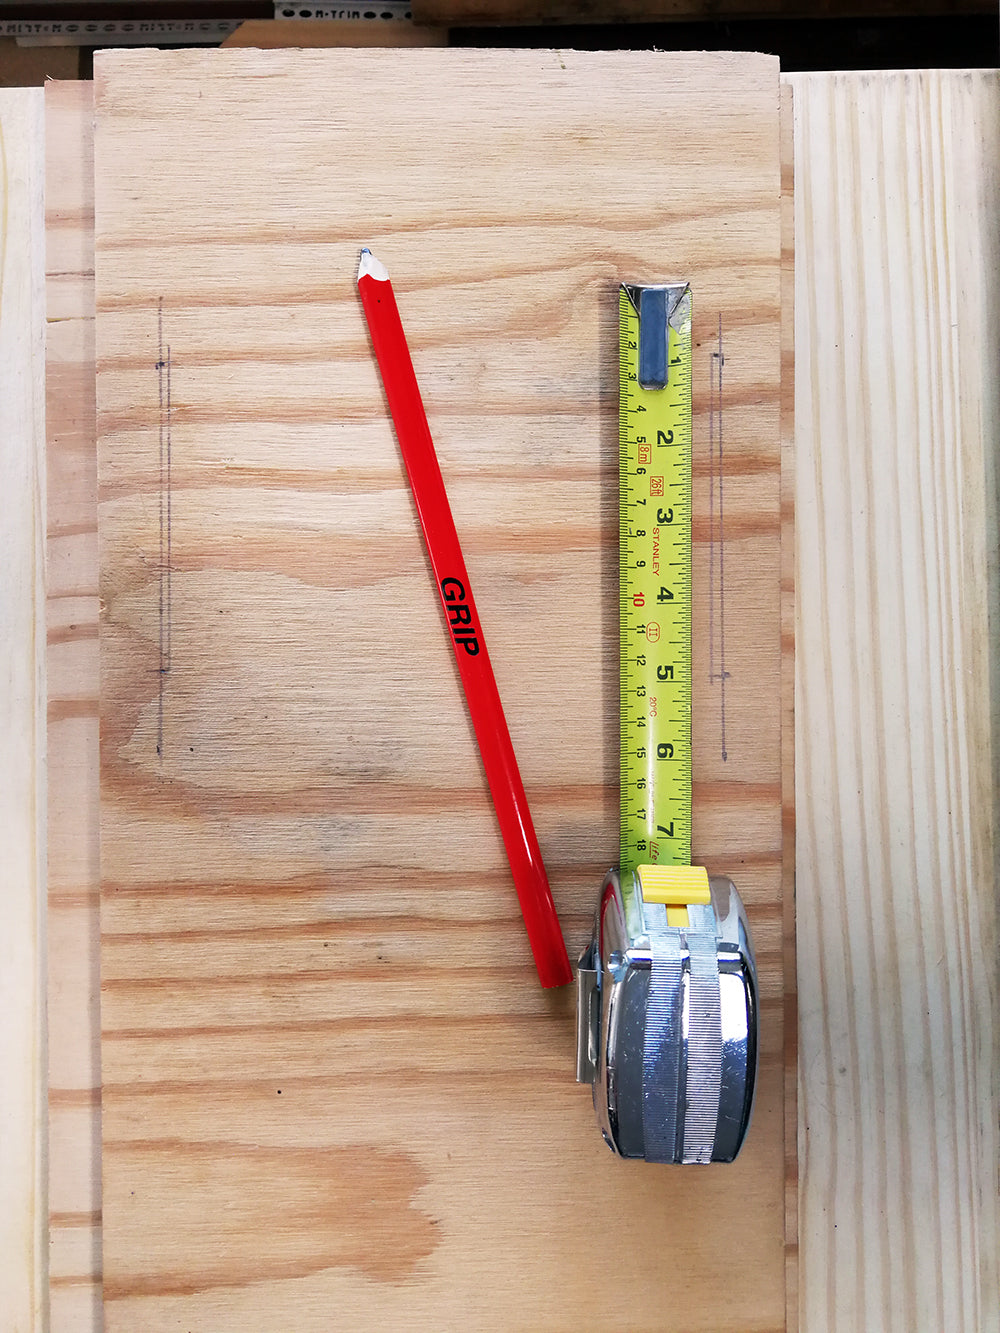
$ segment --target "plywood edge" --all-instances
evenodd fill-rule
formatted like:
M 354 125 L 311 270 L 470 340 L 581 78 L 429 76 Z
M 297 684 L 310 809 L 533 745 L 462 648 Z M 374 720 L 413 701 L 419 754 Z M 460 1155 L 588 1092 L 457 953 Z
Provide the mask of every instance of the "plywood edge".
M 163 78 L 198 79 L 207 68 L 233 76 L 294 71 L 305 77 L 332 64 L 350 62 L 352 69 L 369 63 L 383 71 L 393 61 L 406 69 L 455 69 L 463 66 L 495 71 L 499 62 L 511 70 L 566 69 L 571 67 L 620 68 L 634 76 L 638 66 L 669 67 L 673 80 L 719 78 L 738 72 L 742 84 L 749 89 L 756 85 L 770 90 L 779 78 L 779 57 L 764 53 L 737 51 L 602 51 L 534 49 L 489 49 L 430 46 L 361 48 L 270 48 L 230 46 L 210 49 L 183 49 L 123 48 L 99 50 L 94 55 L 94 83 L 100 108 L 108 74 L 129 68 L 131 78 L 145 68 Z M 532 95 L 532 85 L 525 84 L 525 97 Z

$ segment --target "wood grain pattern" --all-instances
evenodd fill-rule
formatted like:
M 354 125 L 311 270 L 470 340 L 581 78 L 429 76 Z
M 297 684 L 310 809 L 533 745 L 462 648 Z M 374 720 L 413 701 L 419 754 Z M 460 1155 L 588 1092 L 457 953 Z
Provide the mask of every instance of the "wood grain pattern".
M 48 728 L 48 987 L 49 1175 L 49 1333 L 98 1333 L 102 1325 L 100 1199 L 99 873 L 98 590 L 93 244 L 93 95 L 90 83 L 50 83 L 45 88 L 46 258 L 46 356 Z
M 1000 186 L 1000 76 L 995 72 L 795 76 L 797 569 L 797 885 L 800 1030 L 800 1121 L 802 1322 L 807 1330 L 985 1331 L 999 1328 L 998 1287 L 995 753 L 996 583 L 997 366 L 1000 362 Z
M 4 746 L 0 771 L 0 827 L 3 833 L 2 879 L 3 929 L 0 950 L 0 1316 L 11 1333 L 27 1333 L 42 1328 L 45 1285 L 45 1086 L 43 968 L 45 857 L 44 443 L 43 164 L 43 102 L 40 88 L 0 91 L 0 494 L 4 497 L 0 531 L 0 734 Z
M 630 1329 L 683 1329 L 784 1328 L 783 955 L 780 722 L 779 172 L 777 63 L 765 57 L 517 53 L 103 53 L 96 59 L 98 348 L 102 594 L 102 1010 L 105 1306 L 109 1330 L 405 1327 L 534 1330 L 594 1326 L 627 1307 Z M 698 1172 L 620 1164 L 600 1144 L 587 1091 L 572 1084 L 572 996 L 538 989 L 353 286 L 359 244 L 370 241 L 392 272 L 571 953 L 585 941 L 600 879 L 617 846 L 617 282 L 690 276 L 696 295 L 696 851 L 741 884 L 755 927 L 762 981 L 763 1068 L 753 1134 L 736 1167 Z M 719 682 L 709 680 L 711 490 L 709 384 L 721 332 L 724 357 L 727 731 L 723 746 Z M 650 105 L 639 129 L 622 89 L 639 86 Z M 682 1283 L 662 1254 L 684 1253 Z
M 829 1097 L 829 1087 L 846 1078 L 849 1061 L 844 1060 L 845 1070 L 828 1083 L 824 1071 L 830 1069 L 834 1053 L 846 1050 L 853 1061 L 856 1047 L 845 1047 L 843 1040 L 848 1004 L 841 986 L 832 993 L 840 1019 L 834 1022 L 827 1011 L 826 1000 L 816 1001 L 815 964 L 829 953 L 842 969 L 844 946 L 830 930 L 817 937 L 816 895 L 821 888 L 824 902 L 836 903 L 845 898 L 841 916 L 858 902 L 851 881 L 827 874 L 821 885 L 812 879 L 807 865 L 800 867 L 799 891 L 809 947 L 802 963 L 803 989 L 812 999 L 801 1019 L 801 1041 L 809 1060 L 803 1067 L 804 1098 L 801 1116 L 804 1162 L 808 1153 L 809 1168 L 802 1180 L 802 1211 L 808 1223 L 804 1234 L 802 1306 L 802 1327 L 811 1330 L 871 1327 L 866 1301 L 878 1282 L 887 1282 L 885 1252 L 894 1256 L 892 1271 L 900 1274 L 898 1326 L 903 1326 L 907 1317 L 902 1311 L 914 1308 L 913 1290 L 918 1278 L 913 1256 L 914 1201 L 897 1216 L 885 1216 L 876 1203 L 879 1233 L 876 1243 L 858 1230 L 858 1220 L 863 1214 L 867 1199 L 862 1175 L 878 1151 L 879 1136 L 868 1137 L 865 1163 L 857 1162 L 852 1146 L 855 1136 L 860 1139 L 866 1126 L 852 1123 L 851 1103 Z M 854 157 L 856 138 L 838 156 L 836 165 L 831 156 L 831 146 L 843 145 L 841 135 L 849 107 L 859 96 L 858 87 L 865 85 L 867 101 L 861 103 L 860 113 L 868 119 L 861 120 L 855 135 L 864 131 L 873 117 L 876 93 L 869 76 L 840 76 L 836 105 L 830 106 L 831 88 L 813 94 L 825 108 L 825 119 L 817 120 L 815 103 L 810 117 L 800 117 L 796 125 L 800 174 L 814 178 L 810 190 L 814 191 L 816 174 L 822 169 L 828 181 L 844 179 Z M 990 122 L 991 98 L 989 76 L 980 76 L 970 105 L 958 99 L 963 118 L 951 124 L 951 135 L 957 134 L 955 124 L 961 125 L 966 148 L 950 140 L 949 153 L 959 154 L 951 160 L 964 164 L 965 190 L 990 191 L 993 178 L 987 151 L 977 149 Z M 835 311 L 841 298 L 829 284 L 839 282 L 849 287 L 843 272 L 849 261 L 842 260 L 833 278 L 827 273 L 821 293 L 824 319 L 814 312 L 812 324 L 799 319 L 800 387 L 809 383 L 810 374 L 817 383 L 823 362 L 810 353 L 811 327 L 822 336 L 830 311 Z M 829 237 L 814 221 L 805 227 L 801 208 L 799 215 L 800 310 L 810 309 L 803 295 L 803 268 L 809 256 L 830 257 Z M 863 1044 L 853 1078 L 857 1086 L 866 1088 L 866 1125 L 885 1119 L 878 1100 L 880 1085 L 873 1079 L 874 1052 Z M 975 256 L 979 247 L 993 246 L 986 210 L 973 199 L 959 231 Z M 809 652 L 817 661 L 829 658 L 844 635 L 837 621 L 829 616 L 809 622 L 814 635 Z M 978 399 L 987 418 L 993 409 L 989 374 L 981 374 L 978 354 L 967 360 L 967 369 L 980 377 L 978 385 L 966 387 L 961 408 L 968 415 Z M 921 90 L 921 115 L 909 103 L 906 115 L 913 126 L 928 122 L 927 100 L 941 76 L 920 76 L 936 80 Z M 974 1270 L 981 1256 L 989 1257 L 995 1248 L 985 1221 L 980 1217 L 981 1245 L 966 1252 Z M 927 1254 L 938 1254 L 941 1243 L 933 1216 L 920 1238 Z M 810 419 L 800 440 L 799 447 L 816 466 L 816 447 L 812 442 L 815 423 Z M 964 298 L 979 293 L 995 301 L 995 290 L 990 282 L 976 280 L 962 289 Z M 970 311 L 980 311 L 975 324 L 980 333 L 1000 327 L 988 309 L 983 313 L 975 303 Z M 863 958 L 856 923 L 852 923 L 850 941 L 855 969 Z M 805 740 L 815 764 L 821 753 L 815 738 L 816 730 L 814 721 Z M 968 195 L 962 193 L 955 178 L 949 180 L 953 210 L 956 201 L 969 203 Z M 798 579 L 811 604 L 816 589 L 800 567 Z M 65 953 L 71 956 L 88 936 L 85 928 L 67 943 Z M 831 503 L 837 505 L 839 489 L 826 475 L 822 495 L 831 494 Z M 864 774 L 847 775 L 841 785 L 860 787 Z M 931 171 L 925 177 L 932 192 L 940 189 L 940 177 Z M 966 1198 L 968 1208 L 991 1200 L 988 1188 L 980 1198 Z M 937 1310 L 915 1327 L 937 1328 Z M 960 880 L 954 887 L 955 902 L 960 905 L 966 886 Z M 952 118 L 956 113 L 955 89 L 946 90 Z M 836 551 L 838 527 L 835 521 L 827 541 Z M 864 1270 L 857 1265 L 856 1246 L 867 1253 Z M 832 380 L 828 375 L 822 381 L 824 394 L 836 391 Z M 965 337 L 970 335 L 969 310 L 963 304 Z M 898 93 L 890 87 L 885 94 L 898 110 Z M 942 76 L 962 86 L 967 82 L 967 75 Z M 957 1187 L 961 1182 L 944 1176 L 942 1188 Z M 799 78 L 796 82 L 800 98 L 810 93 Z M 980 1312 L 981 1328 L 990 1328 L 989 1314 Z M 54 1159 L 50 1170 L 53 1183 L 59 1176 L 58 1164 Z M 801 781 L 800 800 L 808 793 L 808 776 Z M 949 969 L 954 966 L 956 979 L 961 973 L 956 959 L 948 958 Z M 804 540 L 817 542 L 816 534 L 806 529 Z M 868 1171 L 875 1179 L 884 1178 L 884 1170 Z M 89 1156 L 77 1149 L 76 1160 L 87 1161 Z M 872 208 L 871 217 L 883 216 L 880 206 Z M 968 163 L 964 154 L 973 150 L 976 159 Z M 909 780 L 919 782 L 920 773 L 914 769 Z M 850 235 L 840 234 L 840 244 L 844 248 Z M 819 217 L 826 219 L 825 204 L 820 204 Z M 53 1293 L 53 1300 L 62 1300 L 65 1293 Z M 81 1142 L 88 1143 L 87 1133 L 80 1133 Z M 953 211 L 947 218 L 953 224 L 956 218 Z M 68 809 L 75 807 L 72 799 L 65 803 Z M 50 958 L 56 943 L 50 940 Z M 876 331 L 881 322 L 873 316 Z M 977 1327 L 967 1319 L 965 1327 Z M 82 1323 L 66 1327 L 90 1327 Z M 836 446 L 827 443 L 827 453 Z M 91 1114 L 83 1105 L 84 1116 Z M 807 603 L 803 613 L 810 615 Z M 842 510 L 834 515 L 839 521 Z M 882 233 L 887 225 L 883 217 Z

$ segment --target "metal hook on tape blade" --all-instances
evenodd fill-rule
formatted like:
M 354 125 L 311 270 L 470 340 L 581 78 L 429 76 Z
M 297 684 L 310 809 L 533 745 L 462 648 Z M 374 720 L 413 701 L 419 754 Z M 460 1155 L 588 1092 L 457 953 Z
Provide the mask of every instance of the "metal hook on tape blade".
M 669 382 L 669 328 L 680 323 L 686 312 L 682 304 L 687 296 L 689 309 L 689 284 L 657 285 L 623 284 L 624 289 L 638 317 L 639 330 L 638 347 L 638 384 L 645 390 L 665 389 Z

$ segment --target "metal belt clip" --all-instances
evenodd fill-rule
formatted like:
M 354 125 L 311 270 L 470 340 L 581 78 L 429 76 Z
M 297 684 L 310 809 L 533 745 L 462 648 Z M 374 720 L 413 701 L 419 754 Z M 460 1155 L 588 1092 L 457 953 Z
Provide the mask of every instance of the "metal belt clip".
M 593 938 L 578 963 L 577 1081 L 592 1083 L 596 1116 L 606 1142 L 618 1155 L 654 1162 L 681 1163 L 731 1162 L 740 1150 L 750 1122 L 757 1071 L 757 978 L 748 922 L 737 890 L 728 878 L 709 878 L 703 869 L 642 866 L 635 871 L 609 871 L 602 888 Z

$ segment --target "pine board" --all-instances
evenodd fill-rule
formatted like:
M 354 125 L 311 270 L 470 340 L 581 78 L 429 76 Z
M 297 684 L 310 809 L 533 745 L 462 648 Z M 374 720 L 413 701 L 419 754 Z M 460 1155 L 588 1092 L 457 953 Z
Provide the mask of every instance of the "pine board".
M 49 1333 L 96 1333 L 101 1328 L 99 922 L 98 574 L 93 245 L 93 96 L 91 83 L 52 81 L 45 88 L 46 260 L 46 437 L 48 492 L 47 574 L 48 694 L 47 761 L 49 813 L 47 951 L 48 1093 Z
M 921 73 L 795 76 L 797 600 L 796 654 L 797 898 L 800 1030 L 801 1316 L 807 1330 L 988 1333 L 998 1327 L 998 1074 L 995 785 L 997 636 L 996 463 L 1000 434 L 997 367 L 1000 362 L 1000 74 L 930 71 Z
M 45 870 L 44 429 L 43 181 L 43 106 L 41 89 L 1 89 L 0 94 L 0 490 L 3 507 L 0 522 L 0 724 L 4 760 L 0 767 L 0 828 L 4 834 L 1 876 L 3 927 L 0 943 L 0 1319 L 12 1333 L 29 1333 L 42 1328 L 46 1266 L 44 1196 L 45 1097 L 43 960 Z
M 534 1330 L 596 1326 L 627 1307 L 630 1329 L 712 1330 L 784 1328 L 785 1233 L 779 440 L 780 226 L 777 62 L 765 57 L 550 52 L 102 52 L 95 63 L 101 664 L 102 1010 L 105 1319 L 109 1330 L 402 1327 Z M 599 1142 L 587 1091 L 572 1084 L 573 996 L 538 989 L 353 288 L 358 248 L 368 241 L 391 267 L 571 953 L 584 944 L 603 869 L 615 859 L 617 836 L 616 283 L 689 276 L 696 291 L 696 854 L 741 885 L 755 926 L 762 983 L 762 1072 L 753 1133 L 736 1167 L 693 1171 L 620 1164 Z M 719 684 L 709 680 L 710 554 L 709 378 L 721 326 L 724 352 L 727 734 L 723 761 Z M 624 88 L 644 90 L 638 126 Z

